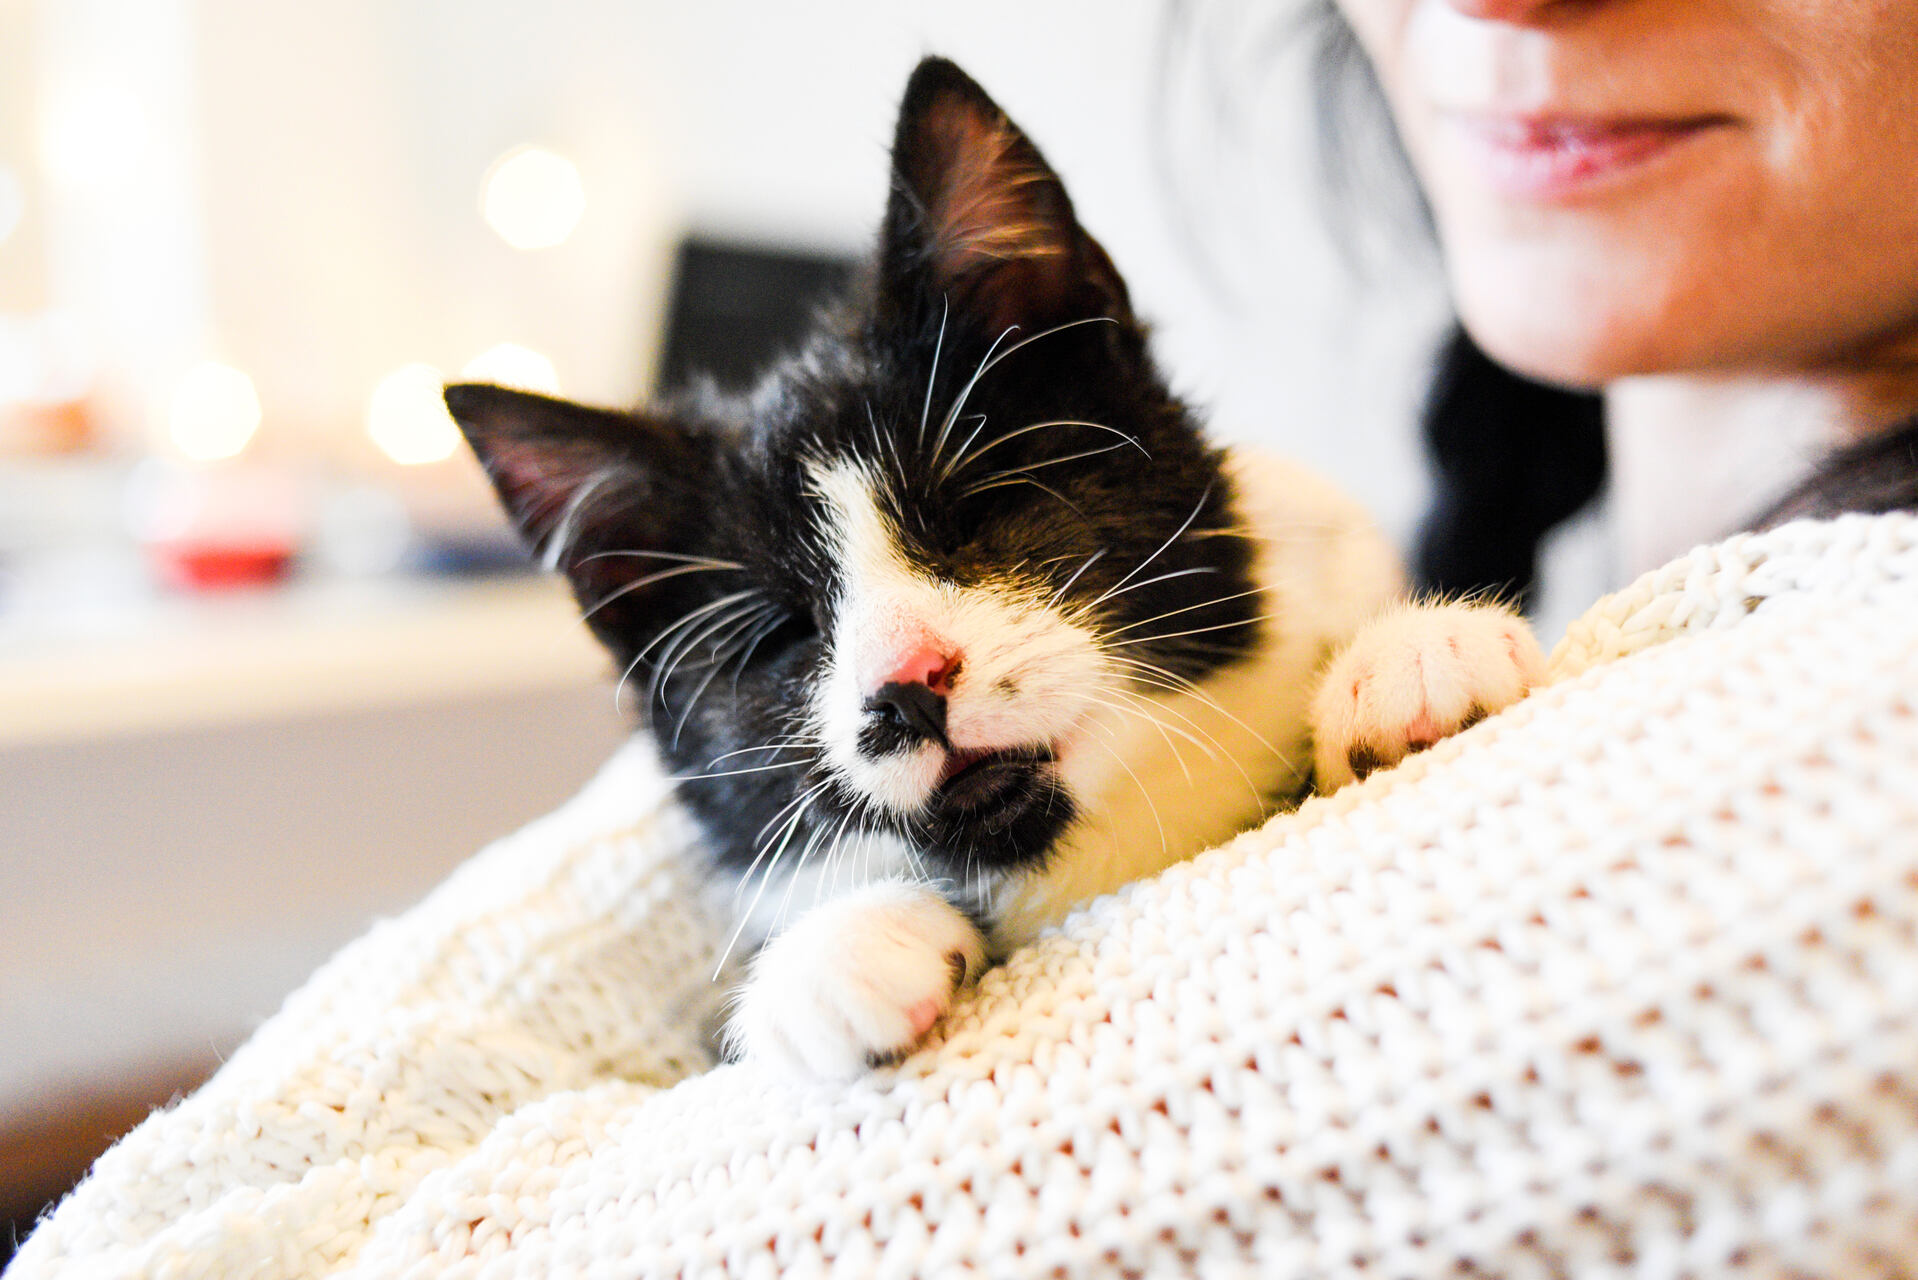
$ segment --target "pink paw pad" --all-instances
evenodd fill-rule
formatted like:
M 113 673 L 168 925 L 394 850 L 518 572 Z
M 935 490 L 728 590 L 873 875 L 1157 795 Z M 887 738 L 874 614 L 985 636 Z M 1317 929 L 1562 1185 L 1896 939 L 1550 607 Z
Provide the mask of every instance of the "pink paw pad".
M 1405 724 L 1401 731 L 1402 739 L 1408 751 L 1415 752 L 1429 748 L 1447 735 L 1428 709 L 1423 709 Z
M 905 1015 L 914 1038 L 923 1037 L 938 1020 L 943 1011 L 943 1002 L 933 998 L 927 998 L 916 1003 L 905 1010 Z

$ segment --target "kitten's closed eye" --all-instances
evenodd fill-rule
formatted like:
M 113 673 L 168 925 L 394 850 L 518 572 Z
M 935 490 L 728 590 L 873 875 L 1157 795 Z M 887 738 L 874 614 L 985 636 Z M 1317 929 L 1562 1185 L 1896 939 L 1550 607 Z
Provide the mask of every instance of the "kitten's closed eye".
M 768 623 L 770 629 L 748 660 L 766 661 L 777 657 L 795 647 L 815 639 L 819 634 L 819 626 L 809 614 L 782 612 L 775 621 Z

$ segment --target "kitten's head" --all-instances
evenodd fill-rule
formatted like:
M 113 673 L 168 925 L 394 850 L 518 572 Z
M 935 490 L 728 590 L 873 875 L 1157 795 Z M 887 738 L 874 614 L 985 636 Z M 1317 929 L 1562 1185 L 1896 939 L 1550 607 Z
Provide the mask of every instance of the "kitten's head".
M 1251 560 L 1219 460 L 1152 366 L 1124 284 L 1032 142 L 951 62 L 927 59 L 908 83 L 893 151 L 893 188 L 870 277 L 802 350 L 742 399 L 704 398 L 629 415 L 486 386 L 450 386 L 446 398 L 523 534 L 572 584 L 590 625 L 616 658 L 626 691 L 728 859 L 804 858 L 857 833 L 902 835 L 939 871 L 954 875 L 1032 865 L 1114 771 L 1114 730 L 1157 698 L 1242 655 L 1256 636 Z

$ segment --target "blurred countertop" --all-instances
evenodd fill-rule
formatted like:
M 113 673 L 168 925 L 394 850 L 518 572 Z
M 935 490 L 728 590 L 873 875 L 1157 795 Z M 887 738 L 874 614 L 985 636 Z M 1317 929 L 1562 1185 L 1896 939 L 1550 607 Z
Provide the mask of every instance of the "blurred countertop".
M 563 802 L 631 730 L 614 705 L 612 671 L 560 581 L 542 577 L 297 580 L 283 587 L 202 595 L 164 594 L 129 578 L 125 590 L 99 590 L 107 575 L 73 574 L 58 591 L 17 591 L 0 600 L 0 1027 L 0 1148 L 48 1120 L 124 1096 L 148 1106 L 207 1071 L 324 958 L 379 917 L 405 908 L 473 852 Z
M 0 609 L 0 748 L 247 723 L 290 716 L 583 686 L 608 675 L 608 659 L 581 624 L 560 581 L 526 576 L 479 580 L 393 578 L 296 581 L 285 586 L 192 596 L 131 593 L 124 600 L 57 609 Z

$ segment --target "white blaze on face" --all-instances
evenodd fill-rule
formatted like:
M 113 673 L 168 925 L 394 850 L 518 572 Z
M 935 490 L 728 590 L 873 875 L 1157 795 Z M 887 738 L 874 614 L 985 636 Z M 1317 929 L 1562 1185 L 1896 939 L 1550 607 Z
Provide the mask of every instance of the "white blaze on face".
M 830 621 L 828 671 L 815 693 L 810 716 L 832 766 L 854 788 L 891 812 L 905 814 L 921 808 L 941 779 L 946 752 L 931 742 L 875 760 L 862 756 L 857 743 L 868 718 L 864 704 L 910 655 L 931 647 L 958 660 L 947 708 L 947 736 L 956 748 L 979 750 L 1039 747 L 1068 750 L 1073 734 L 1099 705 L 1101 685 L 1111 680 L 1088 632 L 1069 621 L 1034 588 L 1005 583 L 966 587 L 937 579 L 909 562 L 895 526 L 880 508 L 871 475 L 850 461 L 814 465 L 809 475 L 814 493 L 822 502 L 821 528 L 842 571 L 842 588 Z

